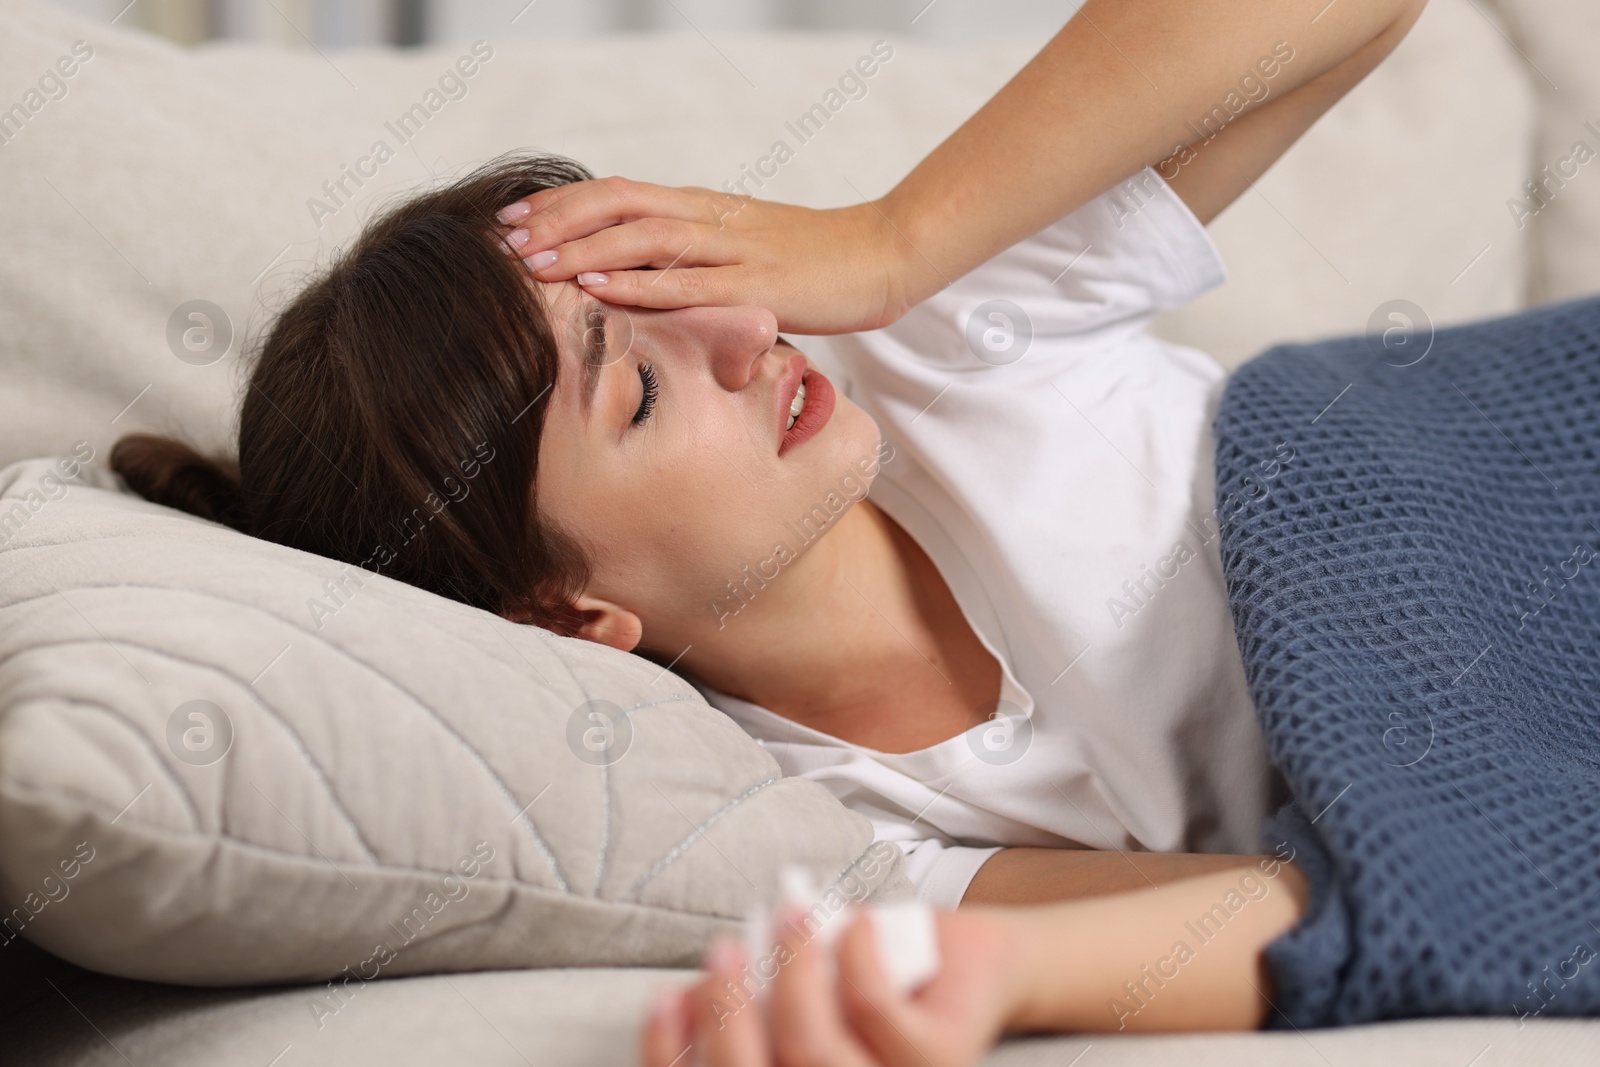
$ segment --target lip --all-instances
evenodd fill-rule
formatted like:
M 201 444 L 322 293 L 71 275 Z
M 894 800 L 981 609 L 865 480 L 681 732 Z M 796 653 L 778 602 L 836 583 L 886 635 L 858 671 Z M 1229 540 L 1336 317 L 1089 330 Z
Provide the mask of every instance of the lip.
M 804 356 L 797 352 L 790 357 L 789 366 L 775 391 L 778 402 L 779 457 L 783 456 L 792 449 L 816 434 L 830 420 L 835 404 L 835 391 L 825 376 L 807 366 Z M 785 430 L 790 407 L 802 383 L 807 387 L 807 398 L 805 406 L 792 428 Z

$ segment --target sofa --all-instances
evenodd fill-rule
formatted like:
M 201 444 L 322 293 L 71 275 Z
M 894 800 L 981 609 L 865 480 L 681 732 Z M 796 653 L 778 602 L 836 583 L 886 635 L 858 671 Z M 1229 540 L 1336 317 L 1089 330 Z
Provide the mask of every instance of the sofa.
M 230 450 L 251 342 L 301 280 L 385 201 L 516 147 L 554 150 L 607 172 L 676 185 L 737 183 L 880 40 L 893 53 L 776 172 L 748 191 L 818 207 L 879 195 L 1027 60 L 1041 40 L 945 49 L 883 34 L 685 34 L 324 52 L 222 43 L 187 48 L 29 0 L 0 7 L 0 190 L 7 204 L 0 275 L 0 519 L 61 483 L 0 544 L 0 904 L 40 900 L 0 942 L 1 1064 L 630 1063 L 645 1001 L 658 984 L 689 978 L 700 946 L 773 891 L 780 865 L 799 862 L 886 901 L 909 893 L 895 855 L 876 858 L 867 826 L 812 783 L 775 777 L 771 759 L 667 670 L 620 652 L 579 648 L 378 577 L 348 588 L 327 631 L 298 619 L 307 590 L 346 580 L 339 568 L 131 498 L 102 465 L 117 437 L 135 429 L 177 433 L 218 454 Z M 1232 280 L 1151 328 L 1234 366 L 1277 341 L 1389 330 L 1402 300 L 1405 329 L 1427 331 L 1600 289 L 1600 169 L 1588 164 L 1600 144 L 1600 10 L 1586 0 L 1434 0 L 1400 48 L 1210 226 Z M 1581 1064 L 1600 1058 L 1600 1021 L 1509 1015 L 1398 1021 L 1306 1033 L 1012 1036 L 985 1064 Z M 437 883 L 462 891 L 396 964 L 348 979 L 373 923 Z M 639 709 L 630 759 L 577 767 L 558 746 L 572 710 L 610 699 Z M 185 759 L 167 686 L 234 710 L 217 760 Z M 850 377 L 819 338 L 794 339 L 833 376 Z

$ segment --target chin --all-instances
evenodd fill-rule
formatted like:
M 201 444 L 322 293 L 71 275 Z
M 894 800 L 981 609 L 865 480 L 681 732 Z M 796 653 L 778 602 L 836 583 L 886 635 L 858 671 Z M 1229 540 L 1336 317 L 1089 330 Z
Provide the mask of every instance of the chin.
M 863 409 L 841 396 L 832 417 L 816 443 L 826 443 L 826 469 L 830 474 L 828 490 L 844 492 L 849 488 L 851 497 L 858 498 L 864 495 L 886 456 L 892 455 L 876 421 Z

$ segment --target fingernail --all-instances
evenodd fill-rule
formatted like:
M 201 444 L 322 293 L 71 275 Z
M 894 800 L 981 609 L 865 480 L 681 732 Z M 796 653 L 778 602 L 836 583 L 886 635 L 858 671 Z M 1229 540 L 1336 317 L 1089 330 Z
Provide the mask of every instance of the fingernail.
M 609 279 L 607 274 L 598 272 L 581 272 L 577 274 L 576 279 L 580 285 L 588 287 L 596 287 L 605 285 Z
M 532 207 L 525 201 L 518 201 L 502 209 L 497 213 L 497 217 L 501 222 L 509 224 L 517 221 L 529 215 Z
M 558 255 L 557 250 L 545 250 L 533 255 L 526 260 L 530 268 L 536 270 L 547 268 L 551 266 L 557 261 Z
M 524 228 L 518 228 L 506 235 L 504 239 L 507 245 L 514 250 L 519 250 L 530 240 L 530 234 L 528 230 Z

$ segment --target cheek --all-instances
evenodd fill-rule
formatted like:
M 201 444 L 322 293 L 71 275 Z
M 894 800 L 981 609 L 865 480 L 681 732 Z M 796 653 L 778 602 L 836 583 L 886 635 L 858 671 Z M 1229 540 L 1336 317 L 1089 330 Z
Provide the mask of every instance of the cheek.
M 618 484 L 618 471 L 614 465 L 601 462 L 593 450 L 578 445 L 578 429 L 548 422 L 542 436 L 535 488 L 535 501 L 540 519 L 584 542 L 597 557 L 619 539 L 619 528 L 625 530 L 630 518 L 630 509 L 625 506 L 629 489 L 626 484 Z
M 689 432 L 690 440 L 677 439 L 674 428 L 663 425 L 666 434 L 657 434 L 642 447 L 617 454 L 616 462 L 593 470 L 577 487 L 574 511 L 585 516 L 595 548 L 606 555 L 607 567 L 617 578 L 670 587 L 695 580 L 695 573 L 724 554 L 731 512 L 738 511 L 737 493 L 746 483 L 721 454 Z
M 869 413 L 852 402 L 841 400 L 831 423 L 834 430 L 826 460 L 819 464 L 819 480 L 824 483 L 824 491 L 835 491 L 858 500 L 867 494 L 871 484 L 888 463 L 892 463 L 893 452 L 883 439 L 879 426 Z
M 611 579 L 637 590 L 644 584 L 687 596 L 707 595 L 743 578 L 745 567 L 761 568 L 782 544 L 793 559 L 809 548 L 818 529 L 828 529 L 864 495 L 883 463 L 878 426 L 868 413 L 842 396 L 824 433 L 811 441 L 803 464 L 759 452 L 746 425 L 731 411 L 728 420 L 701 418 L 691 427 L 671 405 L 657 410 L 661 422 L 646 433 L 641 447 L 618 454 L 617 462 L 573 478 L 572 494 L 562 502 L 577 517 Z
M 712 442 L 704 426 L 675 449 L 663 452 L 626 495 L 626 516 L 618 520 L 632 535 L 631 563 L 657 573 L 663 586 L 693 596 L 724 588 L 727 582 L 740 580 L 742 568 L 770 555 L 788 517 L 781 486 L 775 484 L 771 467 L 753 463 L 744 437 Z M 745 452 L 735 449 L 744 440 Z
M 800 458 L 799 451 L 785 458 L 782 490 L 767 508 L 769 522 L 791 536 L 800 536 L 796 531 L 814 532 L 820 527 L 831 528 L 845 512 L 868 495 L 871 485 L 883 467 L 881 437 L 877 424 L 865 410 L 841 397 L 825 432 L 807 443 L 810 450 L 803 463 L 791 462 Z

